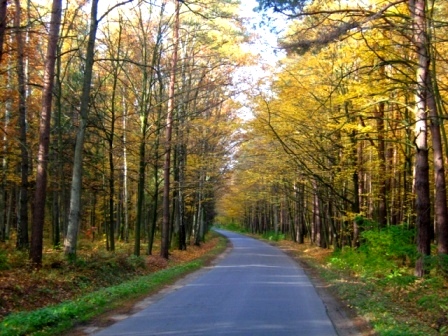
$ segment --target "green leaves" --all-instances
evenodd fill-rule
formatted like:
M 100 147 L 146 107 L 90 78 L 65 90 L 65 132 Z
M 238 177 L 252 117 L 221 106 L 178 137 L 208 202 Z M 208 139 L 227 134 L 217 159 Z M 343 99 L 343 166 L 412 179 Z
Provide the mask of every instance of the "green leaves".
M 341 251 L 335 252 L 330 260 L 330 264 L 336 267 L 354 272 L 362 277 L 376 277 L 381 278 L 386 277 L 390 279 L 400 277 L 405 274 L 404 267 L 413 265 L 417 257 L 417 251 L 414 244 L 415 230 L 407 228 L 404 224 L 396 226 L 392 226 L 379 230 L 373 229 L 365 231 L 361 234 L 362 240 L 360 248 L 356 249 L 349 247 L 345 247 Z

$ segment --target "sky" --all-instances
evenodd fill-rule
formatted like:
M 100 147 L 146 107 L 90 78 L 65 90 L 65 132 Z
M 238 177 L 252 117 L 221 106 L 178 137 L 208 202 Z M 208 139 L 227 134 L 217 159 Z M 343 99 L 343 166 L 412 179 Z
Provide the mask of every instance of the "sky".
M 272 69 L 275 68 L 276 64 L 285 54 L 277 48 L 277 34 L 271 31 L 281 31 L 286 25 L 285 18 L 281 17 L 280 14 L 276 16 L 272 13 L 264 13 L 270 17 L 270 25 L 267 25 L 263 20 L 262 14 L 252 10 L 259 5 L 256 0 L 241 0 L 240 11 L 241 16 L 249 19 L 247 28 L 260 37 L 249 44 L 243 46 L 244 49 L 259 58 L 257 64 L 239 69 L 234 76 L 234 80 L 237 90 L 241 92 L 236 99 L 243 105 L 238 114 L 242 120 L 247 120 L 252 118 L 251 108 L 249 103 L 250 97 L 268 89 L 270 80 L 272 80 Z M 99 16 L 115 4 L 124 0 L 99 0 Z M 261 82 L 265 82 L 265 86 L 257 84 Z
M 255 12 L 253 9 L 259 5 L 256 0 L 241 0 L 240 11 L 241 16 L 249 19 L 247 28 L 256 34 L 259 38 L 249 44 L 244 45 L 243 48 L 257 56 L 258 60 L 257 64 L 239 69 L 235 76 L 235 83 L 239 86 L 238 90 L 242 92 L 237 99 L 244 105 L 239 114 L 244 119 L 249 119 L 253 116 L 250 111 L 249 100 L 248 98 L 262 91 L 268 90 L 267 88 L 256 84 L 266 79 L 267 87 L 269 86 L 269 81 L 272 80 L 272 69 L 275 68 L 276 64 L 285 54 L 277 48 L 277 34 L 271 31 L 281 31 L 286 25 L 286 21 L 284 17 L 276 16 L 272 13 L 265 13 L 269 18 L 270 25 L 267 25 L 261 13 Z M 110 8 L 117 4 L 126 0 L 99 0 L 98 19 Z M 33 2 L 51 6 L 51 0 L 34 0 Z M 138 1 L 134 1 L 124 6 L 133 6 Z

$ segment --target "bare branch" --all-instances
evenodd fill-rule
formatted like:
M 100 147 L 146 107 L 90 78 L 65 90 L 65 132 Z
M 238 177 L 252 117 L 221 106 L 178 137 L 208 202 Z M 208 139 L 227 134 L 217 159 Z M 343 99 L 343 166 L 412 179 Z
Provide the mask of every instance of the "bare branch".
M 322 35 L 316 39 L 308 40 L 300 40 L 296 42 L 289 43 L 287 42 L 281 43 L 283 48 L 296 51 L 299 50 L 305 52 L 313 46 L 323 46 L 340 39 L 350 31 L 357 29 L 370 22 L 382 17 L 388 9 L 402 3 L 406 2 L 406 0 L 399 0 L 385 6 L 380 10 L 376 12 L 369 11 L 358 9 L 332 10 L 319 11 L 301 12 L 294 17 L 301 17 L 326 14 L 330 16 L 334 14 L 339 14 L 343 13 L 348 14 L 356 14 L 356 16 L 363 16 L 367 15 L 363 20 L 347 22 L 342 23 L 331 31 Z
M 97 21 L 98 22 L 99 22 L 105 17 L 113 10 L 118 7 L 119 7 L 128 3 L 130 3 L 134 0 L 127 0 L 116 4 L 108 9 Z

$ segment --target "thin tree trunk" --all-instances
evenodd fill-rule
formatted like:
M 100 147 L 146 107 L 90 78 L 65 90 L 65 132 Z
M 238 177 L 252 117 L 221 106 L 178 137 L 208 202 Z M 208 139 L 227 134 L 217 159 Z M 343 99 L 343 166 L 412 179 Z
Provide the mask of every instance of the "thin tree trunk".
M 441 123 L 438 113 L 434 95 L 433 95 L 432 90 L 428 92 L 428 108 L 430 120 L 430 127 L 433 151 L 434 174 L 435 188 L 434 213 L 436 222 L 437 236 L 437 249 L 439 254 L 448 254 L 448 215 L 445 174 L 442 140 L 440 131 Z M 428 80 L 428 87 L 430 87 L 430 80 Z
M 7 9 L 8 0 L 1 0 L 0 3 L 0 63 L 1 63 L 3 56 L 3 46 L 5 33 L 6 29 L 6 25 Z
M 11 226 L 13 209 L 14 195 L 14 189 L 11 189 L 7 198 L 6 210 L 5 229 L 5 238 L 8 239 L 9 239 L 10 235 L 10 230 Z
M 322 222 L 321 224 L 320 206 L 320 202 L 318 194 L 318 190 L 316 181 L 313 181 L 313 241 L 317 246 L 321 247 L 322 242 L 321 238 L 321 228 Z
M 174 111 L 174 100 L 176 76 L 176 71 L 178 59 L 179 29 L 180 8 L 181 4 L 179 0 L 175 0 L 176 3 L 173 33 L 173 50 L 171 62 L 170 77 L 168 96 L 168 110 L 166 119 L 165 152 L 165 157 L 163 170 L 164 174 L 163 205 L 162 233 L 161 238 L 161 248 L 160 255 L 167 260 L 169 256 L 170 236 L 170 180 L 171 170 L 172 128 L 172 119 Z
M 129 200 L 128 181 L 128 174 L 127 151 L 127 108 L 125 104 L 125 100 L 123 95 L 123 121 L 122 125 L 123 129 L 123 138 L 122 136 L 123 142 L 123 205 L 124 227 L 124 231 L 123 238 L 125 242 L 129 242 L 129 217 L 128 204 Z
M 378 223 L 380 227 L 385 227 L 387 224 L 387 204 L 386 171 L 386 149 L 384 136 L 385 130 L 384 116 L 385 104 L 384 102 L 380 102 L 375 108 L 375 114 L 377 126 L 377 135 L 378 139 L 377 143 L 377 152 L 379 165 L 378 170 L 379 170 L 378 179 L 379 190 L 378 191 L 378 211 L 377 213 Z M 380 70 L 382 74 L 384 71 L 383 67 L 382 66 Z
M 11 103 L 11 98 L 6 100 L 5 105 L 4 124 L 3 128 L 4 130 L 2 138 L 3 145 L 2 146 L 2 155 L 1 166 L 2 170 L 1 174 L 0 191 L 0 198 L 1 196 L 0 205 L 0 241 L 4 241 L 9 239 L 8 229 L 7 212 L 7 200 L 8 194 L 12 194 L 12 190 L 7 193 L 7 182 L 6 178 L 8 169 L 8 161 L 7 157 L 8 149 L 8 131 L 10 119 Z M 11 83 L 11 66 L 9 66 L 7 73 L 7 88 L 10 89 Z
M 29 156 L 27 139 L 26 110 L 26 91 L 24 57 L 24 40 L 21 25 L 21 8 L 19 0 L 15 0 L 16 12 L 14 18 L 14 23 L 16 31 L 17 53 L 17 72 L 18 82 L 19 104 L 20 149 L 21 153 L 21 181 L 19 201 L 18 221 L 17 230 L 17 242 L 16 247 L 19 249 L 29 249 L 28 222 L 28 199 L 29 185 L 28 181 L 29 169 Z
M 80 123 L 76 140 L 73 167 L 72 181 L 71 185 L 70 202 L 69 219 L 66 237 L 64 241 L 64 248 L 66 256 L 72 259 L 76 258 L 77 237 L 80 225 L 81 200 L 82 180 L 82 168 L 83 152 L 85 136 L 90 99 L 90 95 L 94 58 L 94 51 L 96 35 L 98 24 L 97 18 L 98 0 L 92 0 L 91 11 L 91 19 L 89 36 L 86 55 L 84 76 L 80 112 Z
M 43 233 L 45 218 L 45 207 L 47 191 L 47 176 L 48 160 L 50 137 L 50 131 L 53 91 L 54 83 L 55 67 L 57 55 L 57 48 L 62 12 L 62 0 L 53 0 L 48 43 L 44 71 L 44 77 L 42 99 L 42 109 L 39 130 L 39 146 L 37 158 L 37 169 L 32 231 L 31 240 L 30 259 L 36 266 L 41 266 L 42 262 L 43 238 Z
M 178 161 L 177 168 L 177 205 L 178 227 L 178 250 L 187 250 L 186 239 L 186 230 L 185 225 L 184 206 L 185 204 L 183 187 L 184 189 L 184 181 L 186 153 L 185 146 L 183 142 L 183 135 L 179 135 L 178 139 L 181 139 L 181 143 L 177 145 L 177 157 Z
M 114 199 L 115 195 L 115 176 L 114 172 L 115 168 L 114 166 L 113 147 L 114 130 L 115 118 L 114 111 L 112 113 L 112 119 L 111 134 L 109 135 L 108 144 L 109 171 L 109 180 L 108 178 L 109 186 L 109 233 L 108 231 L 110 246 L 110 251 L 115 251 L 115 213 L 114 209 L 115 205 Z

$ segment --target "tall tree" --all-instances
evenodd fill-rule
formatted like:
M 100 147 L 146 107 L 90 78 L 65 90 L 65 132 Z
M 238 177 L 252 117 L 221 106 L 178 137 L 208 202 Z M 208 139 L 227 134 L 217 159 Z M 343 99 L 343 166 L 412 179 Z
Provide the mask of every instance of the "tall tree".
M 43 236 L 43 232 L 45 219 L 45 209 L 47 189 L 47 173 L 50 136 L 50 131 L 53 91 L 56 59 L 59 34 L 61 22 L 62 10 L 62 0 L 53 0 L 46 57 L 45 60 L 42 99 L 42 108 L 39 129 L 39 147 L 37 157 L 37 165 L 36 186 L 34 203 L 30 255 L 30 258 L 34 264 L 40 266 L 42 262 Z
M 0 3 L 0 64 L 3 58 L 3 46 L 6 27 L 7 10 L 8 0 L 1 0 Z
M 411 23 L 413 38 L 417 60 L 416 77 L 415 104 L 415 144 L 416 148 L 415 177 L 416 205 L 417 241 L 417 249 L 421 256 L 417 261 L 415 271 L 416 275 L 422 277 L 425 273 L 425 256 L 430 255 L 431 230 L 430 193 L 429 187 L 428 136 L 427 120 L 428 84 L 430 60 L 428 52 L 427 19 L 426 14 L 427 8 L 426 0 L 409 0 L 409 6 L 411 17 Z
M 27 137 L 27 127 L 26 82 L 25 63 L 23 27 L 21 25 L 21 17 L 22 13 L 20 0 L 15 0 L 15 7 L 14 23 L 16 35 L 17 53 L 17 73 L 18 83 L 19 105 L 19 122 L 21 162 L 20 166 L 21 170 L 21 180 L 20 189 L 17 234 L 17 249 L 28 249 L 29 247 L 28 225 L 29 195 L 29 183 L 28 179 L 29 171 L 29 153 Z
M 87 126 L 91 87 L 94 58 L 94 53 L 96 36 L 98 25 L 97 15 L 98 11 L 98 0 L 92 0 L 89 34 L 86 53 L 83 86 L 80 104 L 80 121 L 76 138 L 75 151 L 73 165 L 73 169 L 70 198 L 69 222 L 68 223 L 67 233 L 64 242 L 64 246 L 65 254 L 70 258 L 76 258 L 77 237 L 80 223 L 82 179 L 82 168 L 85 134 Z
M 175 8 L 173 34 L 173 48 L 170 67 L 170 79 L 168 91 L 168 108 L 166 120 L 165 149 L 165 155 L 163 171 L 164 175 L 163 202 L 162 234 L 161 239 L 161 250 L 160 255 L 167 260 L 169 256 L 170 234 L 170 228 L 171 224 L 170 215 L 170 183 L 171 169 L 172 129 L 173 115 L 175 107 L 175 91 L 176 75 L 178 59 L 179 31 L 181 1 L 175 0 Z
M 415 147 L 416 151 L 415 170 L 415 186 L 416 202 L 415 206 L 417 233 L 417 249 L 421 256 L 416 265 L 415 275 L 421 276 L 425 273 L 424 257 L 430 254 L 431 226 L 431 208 L 429 176 L 428 147 L 428 129 L 427 120 L 428 100 L 431 96 L 429 76 L 431 57 L 429 53 L 430 45 L 427 13 L 430 7 L 427 0 L 410 0 L 407 7 L 410 17 L 410 21 L 403 31 L 405 31 L 414 48 L 411 56 L 415 61 L 415 74 L 413 86 L 414 90 Z M 384 3 L 374 11 L 363 12 L 357 7 L 338 8 L 334 10 L 327 8 L 321 10 L 316 2 L 312 2 L 310 7 L 303 7 L 306 3 L 305 1 L 259 0 L 259 9 L 272 8 L 277 11 L 287 12 L 292 17 L 312 16 L 317 18 L 323 15 L 328 18 L 333 15 L 336 19 L 332 21 L 333 25 L 327 31 L 321 30 L 313 41 L 321 45 L 325 45 L 339 38 L 344 37 L 349 33 L 353 33 L 356 29 L 368 24 L 375 20 L 384 18 L 389 26 L 390 22 L 385 17 L 387 11 L 392 8 L 398 8 L 404 1 L 392 1 Z M 439 218 L 437 222 L 444 223 L 448 222 L 443 218 L 448 212 L 441 208 L 446 207 L 446 203 L 438 197 L 440 209 L 435 210 Z M 296 47 L 309 48 L 311 45 L 310 41 L 296 41 L 288 44 L 289 47 Z M 443 185 L 437 181 L 441 179 L 439 158 L 435 156 L 434 160 L 437 164 L 436 189 Z M 434 123 L 435 140 L 437 136 Z

